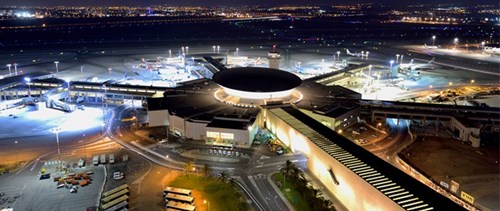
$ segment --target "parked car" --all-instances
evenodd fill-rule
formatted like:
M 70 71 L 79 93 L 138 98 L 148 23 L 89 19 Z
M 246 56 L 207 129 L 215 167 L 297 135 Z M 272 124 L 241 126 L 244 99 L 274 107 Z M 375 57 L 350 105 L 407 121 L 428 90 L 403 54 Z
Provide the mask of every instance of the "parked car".
M 77 193 L 78 187 L 74 186 L 70 189 L 70 193 Z
M 50 177 L 50 173 L 45 173 L 47 174 L 41 174 L 39 178 L 39 180 L 49 179 Z

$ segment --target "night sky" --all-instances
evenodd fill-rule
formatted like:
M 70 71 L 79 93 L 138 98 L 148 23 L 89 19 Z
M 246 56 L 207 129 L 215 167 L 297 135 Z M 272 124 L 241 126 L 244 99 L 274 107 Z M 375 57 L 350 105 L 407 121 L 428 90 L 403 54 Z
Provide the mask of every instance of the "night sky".
M 419 4 L 420 3 L 456 3 L 466 5 L 472 5 L 480 3 L 498 4 L 498 0 L 418 0 L 341 0 L 262 0 L 0 0 L 0 6 L 56 6 L 60 5 L 67 6 L 116 6 L 120 5 L 129 6 L 169 5 L 177 6 L 188 5 L 213 6 L 227 6 L 250 5 L 277 5 L 294 4 L 303 5 L 312 4 L 316 5 L 323 4 L 333 5 L 333 4 L 374 2 L 392 5 Z

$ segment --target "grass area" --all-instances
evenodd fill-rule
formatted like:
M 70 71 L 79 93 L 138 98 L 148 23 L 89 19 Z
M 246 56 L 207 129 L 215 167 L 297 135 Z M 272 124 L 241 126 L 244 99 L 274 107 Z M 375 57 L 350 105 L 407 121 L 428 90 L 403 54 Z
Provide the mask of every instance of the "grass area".
M 193 197 L 195 198 L 195 202 L 196 210 L 207 210 L 209 204 L 204 204 L 203 201 L 206 200 L 210 203 L 210 210 L 226 211 L 240 210 L 240 203 L 247 203 L 244 196 L 229 184 L 219 181 L 215 178 L 208 178 L 203 176 L 190 174 L 186 177 L 186 175 L 182 174 L 169 183 L 169 187 L 170 186 L 189 189 L 193 190 Z
M 285 183 L 283 186 L 283 175 L 280 173 L 276 173 L 272 175 L 273 182 L 274 181 L 278 181 L 282 184 L 280 188 L 280 190 L 295 209 L 295 210 L 306 211 L 312 211 L 308 204 L 291 184 L 291 182 L 286 180 L 285 179 Z M 285 191 L 287 189 L 290 191 Z

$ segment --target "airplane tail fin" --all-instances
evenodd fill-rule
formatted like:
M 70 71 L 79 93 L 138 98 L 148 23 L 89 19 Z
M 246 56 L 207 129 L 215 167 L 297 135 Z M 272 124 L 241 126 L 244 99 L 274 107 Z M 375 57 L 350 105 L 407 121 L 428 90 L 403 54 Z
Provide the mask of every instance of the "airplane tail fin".
M 347 54 L 350 54 L 351 53 L 347 48 L 346 50 Z

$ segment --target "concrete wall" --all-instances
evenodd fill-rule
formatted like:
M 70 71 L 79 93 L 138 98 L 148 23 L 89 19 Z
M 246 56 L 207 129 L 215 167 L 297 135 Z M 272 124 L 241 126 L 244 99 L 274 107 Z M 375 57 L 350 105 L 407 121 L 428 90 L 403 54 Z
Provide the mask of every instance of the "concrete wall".
M 382 211 L 389 210 L 403 210 L 402 208 L 383 194 L 325 152 L 303 135 L 294 129 L 289 125 L 270 112 L 267 112 L 266 120 L 268 129 L 272 131 L 279 139 L 291 148 L 294 152 L 299 151 L 303 153 L 308 158 L 307 167 L 328 189 L 329 192 L 334 195 L 350 210 L 378 210 Z M 328 170 L 332 170 L 339 184 L 335 184 Z M 362 192 L 354 190 L 363 190 Z
M 185 123 L 186 127 L 185 134 L 186 138 L 189 138 L 197 140 L 205 140 L 206 138 L 206 127 L 207 123 L 197 122 L 186 121 Z
M 473 147 L 480 147 L 480 140 L 479 136 L 480 132 L 480 128 L 468 127 L 467 127 L 458 120 L 457 119 L 453 117 L 450 121 L 450 127 L 454 130 L 458 130 L 459 132 L 459 136 L 460 140 L 465 141 L 471 141 Z
M 168 111 L 169 110 L 157 110 L 153 111 L 148 111 L 149 127 L 166 126 L 168 126 L 169 125 L 168 116 L 169 118 Z
M 335 130 L 335 118 L 319 114 L 313 112 L 309 110 L 303 109 L 301 109 L 299 110 L 312 118 L 326 126 L 328 126 L 330 129 Z M 326 122 L 327 124 L 324 123 Z
M 184 119 L 175 115 L 169 115 L 169 121 L 170 127 L 169 125 L 169 130 L 173 132 L 174 131 L 176 130 L 182 133 L 182 136 L 185 136 L 185 124 Z

